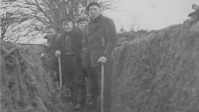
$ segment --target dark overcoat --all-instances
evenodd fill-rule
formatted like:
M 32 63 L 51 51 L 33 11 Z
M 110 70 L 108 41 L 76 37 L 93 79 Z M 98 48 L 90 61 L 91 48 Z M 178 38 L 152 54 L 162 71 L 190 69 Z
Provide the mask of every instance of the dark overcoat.
M 84 83 L 84 77 L 83 72 L 81 66 L 81 59 L 82 43 L 82 39 L 83 33 L 78 30 L 74 29 L 69 33 L 66 33 L 66 32 L 61 35 L 59 45 L 59 49 L 61 52 L 61 60 L 62 76 L 63 84 L 67 84 L 71 85 L 80 83 Z M 69 53 L 67 53 L 68 51 L 68 49 L 70 49 Z M 67 45 L 68 44 L 70 45 Z
M 47 41 L 47 45 L 45 49 L 44 50 L 45 53 L 44 64 L 45 67 L 49 67 L 51 69 L 55 71 L 57 71 L 58 61 L 57 57 L 55 56 L 55 52 L 58 48 L 59 47 L 58 44 L 59 46 L 58 42 L 59 44 L 60 34 L 58 34 L 51 40 L 47 38 L 48 39 Z
M 74 29 L 69 33 L 64 32 L 60 37 L 59 45 L 59 49 L 62 53 L 61 52 L 62 56 L 66 51 L 66 45 L 65 38 L 66 40 L 66 35 L 71 36 L 69 37 L 70 39 L 71 46 L 70 46 L 72 50 L 75 54 L 75 55 L 80 57 L 82 49 L 82 39 L 83 33 L 80 31 L 76 29 Z
M 70 92 L 71 90 L 72 100 L 75 105 L 78 101 L 78 103 L 82 103 L 84 101 L 85 95 L 85 78 L 82 70 L 81 61 L 82 42 L 82 38 L 83 34 L 82 32 L 76 29 L 73 29 L 71 32 L 67 33 L 66 32 L 62 34 L 60 38 L 59 49 L 61 52 L 61 64 L 63 88 L 69 88 Z M 63 91 L 67 92 L 64 90 L 63 90 Z
M 91 20 L 88 24 L 86 28 L 86 43 L 88 48 L 91 61 L 91 66 L 94 67 L 99 66 L 98 60 L 101 56 L 105 56 L 109 61 L 111 58 L 112 50 L 113 52 L 117 39 L 117 37 L 115 25 L 112 19 L 109 18 L 102 15 L 99 16 L 99 17 L 94 20 Z

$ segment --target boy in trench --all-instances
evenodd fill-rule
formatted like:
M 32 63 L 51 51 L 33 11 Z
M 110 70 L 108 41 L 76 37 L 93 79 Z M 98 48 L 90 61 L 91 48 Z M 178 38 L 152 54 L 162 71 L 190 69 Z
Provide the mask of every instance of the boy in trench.
M 82 70 L 81 61 L 81 60 L 82 40 L 83 39 L 81 39 L 83 35 L 81 31 L 75 29 L 74 26 L 73 22 L 71 18 L 64 18 L 61 22 L 62 26 L 64 30 L 64 33 L 60 36 L 59 49 L 55 54 L 56 56 L 60 56 L 61 57 L 62 75 L 63 88 L 63 92 L 67 92 L 68 88 L 70 90 L 72 99 L 72 103 L 74 104 L 74 109 L 82 109 L 80 108 L 84 105 L 85 99 L 85 78 Z
M 90 102 L 91 104 L 90 100 L 91 96 L 89 88 L 90 81 L 88 76 L 89 70 L 89 62 L 90 64 L 89 58 L 88 49 L 85 43 L 86 41 L 86 36 L 85 38 L 86 29 L 85 31 L 86 25 L 87 25 L 89 20 L 85 17 L 82 17 L 78 19 L 77 24 L 78 22 L 78 27 L 81 32 L 83 32 L 84 36 L 83 34 L 82 41 L 82 51 L 81 55 L 82 61 L 82 65 L 85 76 L 86 82 L 86 103 L 87 105 L 91 105 Z
M 90 59 L 89 77 L 90 81 L 90 85 L 91 99 L 92 105 L 95 111 L 100 112 L 99 106 L 100 92 L 101 88 L 100 87 L 101 67 L 101 63 L 105 64 L 104 65 L 104 93 L 104 112 L 108 112 L 110 111 L 111 101 L 111 90 L 112 80 L 111 82 L 112 74 L 112 59 L 111 55 L 113 50 L 114 50 L 117 38 L 117 36 L 116 32 L 115 25 L 112 19 L 109 18 L 102 15 L 100 9 L 100 4 L 96 2 L 92 2 L 87 6 L 87 10 L 89 14 L 90 20 L 86 28 L 86 42 Z
M 85 71 L 85 73 L 86 77 L 88 73 L 87 72 L 87 68 L 89 61 L 88 63 L 89 60 L 87 54 L 88 56 L 88 49 L 86 45 L 85 47 L 85 43 L 86 39 L 85 35 L 86 31 L 85 33 L 85 28 L 88 23 L 88 19 L 85 17 L 81 17 L 83 18 L 79 18 L 78 21 L 77 20 L 79 30 L 83 33 L 82 40 L 82 50 L 81 54 L 82 62 L 83 65 L 82 65 Z

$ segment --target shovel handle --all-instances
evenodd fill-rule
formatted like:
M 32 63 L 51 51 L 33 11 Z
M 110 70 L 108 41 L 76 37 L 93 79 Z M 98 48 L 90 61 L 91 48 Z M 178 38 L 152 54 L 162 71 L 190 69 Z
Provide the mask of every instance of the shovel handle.
M 100 103 L 101 108 L 101 112 L 104 112 L 104 63 L 101 63 L 101 103 L 100 101 L 101 105 Z
M 62 89 L 62 77 L 61 64 L 61 60 L 60 56 L 58 56 L 58 60 L 59 68 L 59 78 L 60 86 Z

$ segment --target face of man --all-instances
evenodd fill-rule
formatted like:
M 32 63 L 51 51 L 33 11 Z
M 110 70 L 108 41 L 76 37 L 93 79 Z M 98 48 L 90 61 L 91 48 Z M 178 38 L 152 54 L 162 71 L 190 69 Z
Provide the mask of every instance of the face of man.
M 87 25 L 88 22 L 86 21 L 80 21 L 78 25 L 78 26 L 82 32 L 84 30 L 86 25 Z
M 51 39 L 57 34 L 55 33 L 57 33 L 55 29 L 51 28 L 46 30 L 46 34 L 50 40 Z
M 100 14 L 100 8 L 98 6 L 94 5 L 93 5 L 89 7 L 89 16 L 93 19 L 97 18 Z
M 68 32 L 72 31 L 73 27 L 73 23 L 70 21 L 66 21 L 62 23 L 62 28 L 63 26 L 64 31 Z

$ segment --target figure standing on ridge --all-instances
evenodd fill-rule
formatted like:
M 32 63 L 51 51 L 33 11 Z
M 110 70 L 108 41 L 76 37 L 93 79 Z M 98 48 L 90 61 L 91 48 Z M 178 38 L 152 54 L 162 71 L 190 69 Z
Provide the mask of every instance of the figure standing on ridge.
M 191 17 L 192 21 L 195 22 L 199 20 L 199 6 L 194 4 L 193 3 L 192 7 L 195 11 L 189 14 L 188 16 Z

